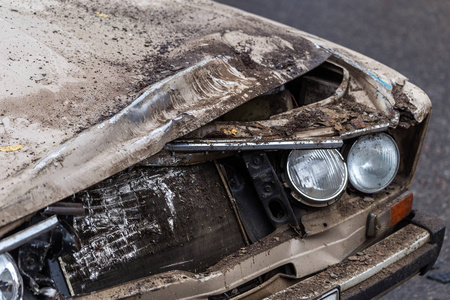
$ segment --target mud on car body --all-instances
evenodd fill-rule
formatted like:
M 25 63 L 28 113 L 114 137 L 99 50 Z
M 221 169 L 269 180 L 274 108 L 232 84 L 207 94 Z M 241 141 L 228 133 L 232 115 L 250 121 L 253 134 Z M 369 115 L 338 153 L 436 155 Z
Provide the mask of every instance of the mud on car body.
M 34 297 L 186 299 L 366 299 L 383 294 L 413 275 L 428 271 L 439 253 L 445 228 L 423 212 L 412 211 L 413 195 L 409 192 L 432 108 L 428 97 L 399 73 L 360 54 L 289 27 L 209 1 L 59 1 L 47 0 L 36 4 L 19 0 L 0 6 L 2 66 L 1 128 L 0 239 L 1 293 L 6 298 Z

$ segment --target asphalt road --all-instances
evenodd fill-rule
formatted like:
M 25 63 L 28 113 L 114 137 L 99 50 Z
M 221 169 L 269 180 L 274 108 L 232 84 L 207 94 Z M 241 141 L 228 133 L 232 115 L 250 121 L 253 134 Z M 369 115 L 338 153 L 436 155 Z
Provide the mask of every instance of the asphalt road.
M 319 36 L 367 55 L 401 72 L 428 94 L 433 102 L 433 113 L 423 151 L 414 182 L 413 189 L 415 200 L 414 205 L 416 209 L 428 211 L 445 221 L 450 230 L 450 205 L 449 201 L 450 163 L 450 126 L 449 121 L 450 111 L 448 99 L 450 91 L 450 1 L 446 0 L 425 1 L 421 0 L 368 0 L 364 1 L 346 0 L 323 0 L 319 1 L 303 0 L 220 0 L 219 2 L 231 5 L 242 9 L 280 22 Z M 417 276 L 382 298 L 385 299 L 450 299 L 450 284 L 444 284 L 430 280 L 425 276 Z M 449 234 L 447 229 L 446 239 L 435 269 L 430 273 L 450 272 L 450 247 Z

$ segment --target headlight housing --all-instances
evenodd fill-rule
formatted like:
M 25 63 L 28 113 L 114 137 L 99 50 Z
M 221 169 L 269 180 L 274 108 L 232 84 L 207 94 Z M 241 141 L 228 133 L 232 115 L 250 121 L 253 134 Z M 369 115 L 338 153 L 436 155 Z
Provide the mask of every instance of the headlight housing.
M 335 201 L 344 190 L 347 184 L 348 177 L 347 172 L 347 167 L 341 154 L 335 149 L 319 149 L 315 150 L 294 150 L 289 154 L 287 162 L 287 173 L 291 185 L 300 196 L 297 198 L 294 192 L 293 196 L 299 201 L 310 206 L 319 207 L 327 206 Z
M 375 193 L 387 187 L 392 181 L 396 175 L 399 167 L 400 159 L 399 151 L 395 140 L 389 135 L 385 133 L 377 133 L 360 137 L 352 146 L 347 157 L 347 161 L 349 172 L 349 179 L 352 185 L 358 190 L 365 193 Z
M 8 253 L 0 254 L 0 299 L 21 299 L 23 292 L 23 282 L 18 268 L 13 258 Z

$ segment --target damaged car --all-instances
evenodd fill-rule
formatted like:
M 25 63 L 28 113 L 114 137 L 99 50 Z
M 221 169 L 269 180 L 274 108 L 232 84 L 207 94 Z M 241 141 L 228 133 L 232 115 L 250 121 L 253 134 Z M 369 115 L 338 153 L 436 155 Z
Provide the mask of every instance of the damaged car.
M 351 50 L 293 28 L 208 0 L 151 1 L 61 0 L 26 1 L 13 0 L 0 6 L 0 87 L 0 293 L 3 299 L 290 299 L 369 299 L 382 295 L 418 273 L 424 274 L 432 267 L 442 246 L 445 226 L 426 212 L 414 211 L 411 187 L 430 117 L 431 103 L 426 94 L 395 70 Z

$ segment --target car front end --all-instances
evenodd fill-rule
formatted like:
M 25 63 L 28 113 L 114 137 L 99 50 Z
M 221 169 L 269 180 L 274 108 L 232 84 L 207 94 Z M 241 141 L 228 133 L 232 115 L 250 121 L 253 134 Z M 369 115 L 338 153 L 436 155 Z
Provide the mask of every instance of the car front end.
M 169 1 L 130 4 L 76 1 L 69 23 L 60 18 L 67 6 L 49 1 L 29 12 L 22 7 L 16 11 L 24 24 L 45 24 L 62 43 L 45 42 L 58 54 L 46 62 L 56 70 L 78 75 L 56 84 L 41 74 L 32 93 L 23 86 L 23 108 L 10 96 L 2 98 L 9 127 L 2 151 L 4 162 L 0 207 L 2 268 L 2 292 L 5 297 L 29 297 L 185 299 L 369 299 L 383 294 L 418 273 L 424 273 L 433 265 L 442 246 L 445 227 L 427 214 L 412 210 L 414 197 L 410 190 L 431 113 L 431 103 L 425 93 L 396 71 L 351 50 L 280 24 L 209 1 L 187 1 L 182 9 Z M 116 33 L 112 40 L 120 55 L 132 45 L 121 62 L 102 36 L 86 43 L 87 51 L 80 56 L 78 45 L 69 44 L 86 33 L 79 31 Z M 108 94 L 96 94 L 96 89 L 111 93 L 117 88 L 116 78 L 126 92 L 135 91 L 127 102 L 112 109 L 118 100 Z M 53 100 L 55 105 L 31 112 L 38 98 Z M 21 125 L 28 121 L 30 133 L 23 145 L 15 142 L 24 136 Z M 65 111 L 58 106 L 82 110 L 83 114 L 61 116 Z M 209 26 L 201 27 L 191 19 L 198 14 Z M 132 63 L 140 64 L 138 77 L 129 70 Z M 69 122 L 38 119 L 49 115 Z M 158 39 L 150 29 L 159 29 L 163 33 Z M 136 44 L 148 52 L 137 55 Z M 17 119 L 25 111 L 28 120 Z M 73 131 L 74 123 L 84 125 Z M 50 139 L 43 147 L 42 138 Z M 97 79 L 103 71 L 105 80 Z M 91 101 L 92 92 L 98 99 Z

